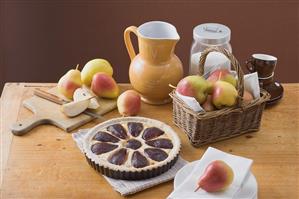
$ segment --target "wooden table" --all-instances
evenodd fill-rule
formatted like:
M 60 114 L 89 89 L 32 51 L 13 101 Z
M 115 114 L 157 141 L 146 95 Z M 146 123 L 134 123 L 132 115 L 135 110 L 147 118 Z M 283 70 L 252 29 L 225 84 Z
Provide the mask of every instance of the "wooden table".
M 1 192 L 3 198 L 103 198 L 107 199 L 118 198 L 124 198 L 115 192 L 102 176 L 96 173 L 87 163 L 72 139 L 71 135 L 53 126 L 47 125 L 37 127 L 28 134 L 21 137 L 12 136 L 9 126 L 16 121 L 27 117 L 32 113 L 20 105 L 22 100 L 31 96 L 34 87 L 50 87 L 54 84 L 10 83 L 6 84 L 1 97 L 1 142 L 2 156 L 1 169 L 3 176 Z M 257 178 L 259 189 L 258 198 L 275 198 L 279 199 L 286 198 L 294 199 L 299 197 L 299 142 L 298 138 L 299 132 L 299 84 L 284 84 L 285 96 L 279 104 L 265 110 L 260 131 L 210 145 L 226 152 L 247 157 L 255 160 L 251 170 Z M 198 160 L 208 147 L 194 148 L 188 143 L 187 138 L 182 131 L 172 124 L 172 105 L 154 106 L 143 104 L 140 115 L 160 120 L 172 126 L 182 140 L 182 157 L 189 161 Z M 173 182 L 171 181 L 128 197 L 129 198 L 152 199 L 166 198 L 173 189 Z M 104 116 L 105 120 L 119 116 L 116 110 Z M 91 127 L 102 121 L 94 121 L 82 127 L 85 128 Z

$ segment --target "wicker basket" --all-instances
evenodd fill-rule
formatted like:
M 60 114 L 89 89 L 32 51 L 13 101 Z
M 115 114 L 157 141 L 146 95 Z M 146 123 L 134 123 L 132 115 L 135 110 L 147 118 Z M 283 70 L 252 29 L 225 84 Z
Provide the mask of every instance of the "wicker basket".
M 242 134 L 258 130 L 260 126 L 263 111 L 266 102 L 271 96 L 265 91 L 261 89 L 261 97 L 246 105 L 242 102 L 242 98 L 238 97 L 236 105 L 233 107 L 224 108 L 220 110 L 208 112 L 195 112 L 191 109 L 179 98 L 177 96 L 174 90 L 170 95 L 173 99 L 173 117 L 174 123 L 186 133 L 193 146 L 198 147 L 210 143 L 241 135 Z M 199 69 L 199 75 L 202 75 L 205 61 L 207 56 L 210 52 L 221 52 L 229 59 L 238 76 L 237 85 L 238 95 L 243 97 L 244 88 L 243 73 L 239 63 L 233 55 L 226 50 L 221 48 L 209 48 L 203 52 L 200 58 Z

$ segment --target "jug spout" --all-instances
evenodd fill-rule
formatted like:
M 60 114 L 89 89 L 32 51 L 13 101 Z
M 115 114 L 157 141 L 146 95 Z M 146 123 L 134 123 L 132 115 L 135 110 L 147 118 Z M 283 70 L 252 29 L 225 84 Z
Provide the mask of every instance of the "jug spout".
M 144 57 L 148 61 L 154 63 L 159 63 L 168 61 L 171 57 L 174 52 L 175 46 L 177 42 L 178 42 L 180 38 L 175 27 L 167 22 L 157 21 L 151 21 L 139 26 L 137 30 L 139 43 L 140 56 Z

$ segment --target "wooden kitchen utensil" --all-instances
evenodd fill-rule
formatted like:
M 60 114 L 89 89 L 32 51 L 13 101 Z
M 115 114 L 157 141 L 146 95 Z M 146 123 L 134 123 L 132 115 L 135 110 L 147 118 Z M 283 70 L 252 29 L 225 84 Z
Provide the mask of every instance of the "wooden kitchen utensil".
M 58 104 L 37 96 L 34 96 L 30 98 L 23 101 L 23 105 L 31 111 L 33 112 L 33 116 L 23 121 L 20 121 L 12 125 L 11 130 L 14 135 L 23 135 L 35 127 L 42 124 L 51 124 L 56 126 L 68 132 L 69 132 L 87 123 L 95 118 L 94 116 L 88 115 L 84 113 L 81 114 L 76 117 L 70 118 L 64 115 L 61 111 L 61 105 Z M 99 99 L 100 107 L 99 109 L 94 111 L 97 115 L 102 115 L 116 108 L 116 99 L 110 100 L 112 99 Z M 55 95 L 57 94 L 57 88 L 55 87 L 47 91 Z M 59 95 L 58 99 L 61 97 Z

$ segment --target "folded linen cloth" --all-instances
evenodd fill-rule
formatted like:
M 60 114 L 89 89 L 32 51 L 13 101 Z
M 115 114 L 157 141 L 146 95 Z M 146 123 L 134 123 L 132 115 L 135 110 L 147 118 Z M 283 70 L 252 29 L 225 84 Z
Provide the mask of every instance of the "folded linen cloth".
M 175 92 L 178 97 L 194 111 L 196 112 L 200 112 L 205 111 L 201 106 L 197 100 L 193 97 L 186 96 L 182 95 L 176 91 L 177 92 Z
M 188 162 L 183 159 L 184 158 L 179 157 L 176 163 L 166 172 L 156 177 L 151 178 L 149 179 L 134 181 L 120 180 L 111 178 L 104 176 L 108 183 L 112 186 L 114 190 L 118 191 L 120 194 L 124 196 L 136 193 L 159 184 L 172 180 L 175 176 L 178 170 L 180 170 L 184 165 L 188 163 Z M 72 136 L 81 152 L 83 153 L 83 143 L 84 137 L 88 131 L 90 129 L 82 129 L 77 132 L 72 134 Z
M 250 172 L 250 169 L 252 164 L 252 160 L 238 156 L 232 155 L 221 151 L 211 147 L 209 147 L 201 159 L 195 166 L 193 170 L 191 171 L 189 175 L 168 197 L 168 199 L 180 199 L 184 198 L 185 199 L 202 198 L 209 199 L 207 198 L 228 199 L 232 199 L 240 190 L 246 178 Z M 197 187 L 197 183 L 199 179 L 203 174 L 205 169 L 208 165 L 210 163 L 215 160 L 221 160 L 225 162 L 232 167 L 234 174 L 234 179 L 231 185 L 226 190 L 221 192 L 209 193 L 200 188 L 197 192 L 193 192 Z

